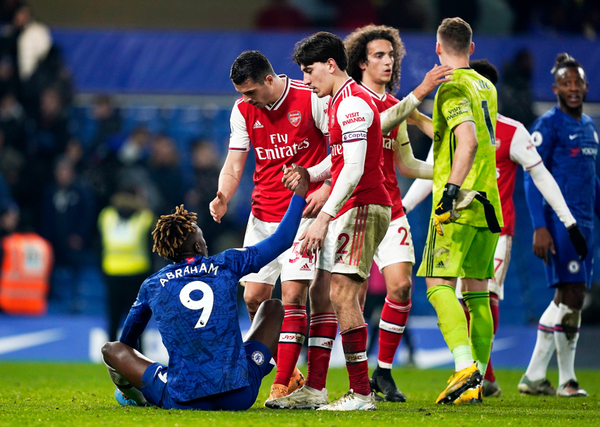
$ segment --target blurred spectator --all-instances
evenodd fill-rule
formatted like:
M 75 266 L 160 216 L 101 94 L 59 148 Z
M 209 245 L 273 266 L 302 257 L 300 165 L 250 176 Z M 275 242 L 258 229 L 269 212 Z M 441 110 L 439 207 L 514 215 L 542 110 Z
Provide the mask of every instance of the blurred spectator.
M 502 90 L 499 91 L 499 96 L 500 112 L 507 115 L 524 124 L 528 129 L 536 118 L 533 108 L 533 98 L 531 86 L 531 81 L 533 74 L 533 58 L 528 50 L 524 49 L 517 52 L 513 61 L 505 65 L 503 72 L 503 77 Z
M 481 12 L 479 2 L 479 0 L 470 0 L 452 1 L 438 0 L 437 4 L 439 16 L 439 22 L 446 18 L 453 17 L 459 17 L 466 21 L 472 28 L 476 28 L 478 24 Z
M 587 38 L 592 39 L 597 38 L 600 31 L 600 3 L 596 0 L 584 0 L 582 8 L 582 29 L 583 33 Z
M 310 25 L 308 18 L 303 14 L 302 10 L 298 8 L 287 0 L 270 0 L 258 13 L 255 20 L 257 28 L 273 30 L 273 29 L 282 30 L 299 29 L 309 27 Z
M 217 242 L 218 236 L 221 232 L 214 225 L 209 210 L 209 203 L 213 200 L 217 190 L 220 171 L 220 166 L 223 162 L 220 157 L 218 150 L 214 142 L 202 139 L 195 142 L 191 145 L 191 158 L 194 177 L 193 187 L 186 193 L 185 202 L 187 209 L 197 213 L 197 223 L 202 228 L 205 235 L 205 240 L 209 242 Z
M 102 268 L 107 288 L 107 306 L 109 341 L 118 341 L 118 330 L 133 303 L 134 303 L 141 284 L 150 273 L 152 265 L 150 240 L 150 232 L 154 224 L 154 217 L 143 197 L 136 193 L 135 189 L 131 188 L 116 193 L 111 199 L 111 203 L 100 212 L 98 222 L 102 243 Z
M 78 178 L 72 161 L 65 157 L 57 162 L 54 171 L 55 182 L 46 187 L 42 206 L 41 234 L 53 245 L 56 256 L 55 268 L 53 274 L 50 300 L 55 303 L 60 310 L 76 313 L 84 309 L 81 291 L 81 270 L 88 262 L 90 243 L 96 219 L 95 214 L 95 203 L 92 191 L 87 184 Z
M 150 134 L 147 128 L 141 126 L 134 129 L 129 136 L 117 150 L 117 158 L 123 165 L 128 166 L 145 162 L 148 157 L 150 150 Z
M 538 7 L 545 4 L 545 0 L 529 0 L 525 1 L 521 0 L 508 0 L 509 3 L 515 14 L 515 19 L 513 25 L 513 32 L 517 34 L 525 33 L 530 31 L 532 26 L 534 12 L 536 11 Z
M 68 113 L 64 108 L 59 94 L 55 88 L 51 87 L 44 90 L 40 100 L 41 117 L 39 122 L 28 121 L 26 126 L 27 132 L 27 159 L 14 195 L 18 203 L 22 208 L 23 222 L 35 228 L 39 227 L 40 221 L 41 204 L 45 183 L 52 182 L 53 170 L 53 165 L 64 152 L 70 137 L 68 125 L 69 119 Z
M 4 147 L 11 147 L 19 152 L 23 155 L 27 153 L 26 140 L 26 116 L 22 107 L 14 93 L 8 91 L 0 100 L 0 129 L 4 135 Z
M 157 208 L 156 212 L 161 215 L 170 213 L 176 206 L 181 204 L 184 200 L 183 178 L 180 166 L 178 151 L 174 142 L 171 138 L 165 135 L 157 135 L 152 144 L 151 152 L 148 161 L 148 167 L 152 181 L 158 190 L 161 197 L 161 202 Z
M 336 8 L 336 15 L 335 26 L 340 29 L 345 30 L 353 30 L 359 27 L 371 24 L 379 25 L 379 18 L 377 9 L 374 1 L 368 0 L 356 0 L 352 1 L 340 0 L 327 0 Z
M 417 0 L 386 0 L 381 2 L 378 10 L 379 20 L 382 25 L 386 25 L 397 28 L 401 31 L 403 30 L 418 31 L 426 31 L 428 22 L 427 9 L 423 3 Z
M 16 315 L 44 315 L 47 311 L 47 301 L 53 258 L 53 253 L 51 245 L 35 232 L 22 232 L 18 231 L 19 221 L 19 208 L 14 202 L 8 204 L 0 202 L 0 310 L 6 313 Z
M 93 157 L 104 159 L 109 155 L 111 139 L 121 132 L 122 125 L 119 110 L 115 108 L 112 96 L 101 94 L 94 99 L 93 108 L 93 116 L 96 122 L 96 130 L 90 142 L 90 152 Z

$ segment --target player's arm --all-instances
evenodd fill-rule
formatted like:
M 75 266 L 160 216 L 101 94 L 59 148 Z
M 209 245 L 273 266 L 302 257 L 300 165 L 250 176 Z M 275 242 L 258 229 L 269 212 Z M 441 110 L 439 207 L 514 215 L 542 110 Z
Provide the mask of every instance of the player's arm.
M 427 197 L 432 191 L 433 180 L 425 179 L 416 179 L 402 199 L 402 204 L 408 214 L 411 211 Z M 433 145 L 430 149 L 426 162 L 433 163 Z
M 394 161 L 400 172 L 403 176 L 410 178 L 418 178 L 431 180 L 433 177 L 433 167 L 432 163 L 427 163 L 417 159 L 414 156 L 407 131 L 406 121 L 400 124 L 398 131 L 398 135 L 394 143 Z
M 250 141 L 246 126 L 245 120 L 236 104 L 232 110 L 230 121 L 231 132 L 229 148 L 229 152 L 226 159 L 219 176 L 217 195 L 209 205 L 209 211 L 214 220 L 219 223 L 227 211 L 227 205 L 237 190 L 241 180 L 250 145 Z
M 330 175 L 331 158 L 329 156 L 317 166 L 318 170 L 311 168 L 315 176 L 311 175 L 311 182 L 317 182 L 324 181 L 320 188 L 310 194 L 306 199 L 307 204 L 303 216 L 305 218 L 315 218 L 323 207 L 329 195 L 331 186 Z M 327 111 L 329 104 L 330 96 L 319 98 L 315 93 L 311 93 L 311 107 L 313 119 L 315 124 L 326 138 L 328 135 L 328 116 Z
M 138 296 L 135 302 L 132 306 L 125 321 L 120 339 L 121 342 L 135 349 L 139 349 L 139 339 L 146 327 L 151 317 L 152 313 L 146 298 L 147 289 L 143 283 L 140 289 Z
M 440 66 L 434 65 L 434 68 L 429 71 L 425 76 L 422 82 L 408 95 L 396 105 L 388 109 L 381 114 L 381 124 L 383 134 L 387 134 L 407 118 L 415 108 L 419 106 L 426 96 L 434 90 L 438 85 L 451 79 L 451 75 L 453 71 L 451 67 L 447 66 Z
M 555 255 L 555 250 L 553 240 L 548 229 L 544 215 L 543 200 L 543 196 L 536 186 L 530 173 L 526 172 L 524 175 L 524 185 L 526 201 L 528 206 L 534 230 L 533 239 L 533 252 L 547 264 L 548 260 L 548 251 Z M 554 139 L 550 130 L 546 128 L 542 122 L 535 121 L 532 136 L 532 141 L 535 146 L 542 160 L 546 165 L 551 160 L 554 144 Z
M 303 177 L 297 185 L 285 215 L 274 233 L 266 239 L 253 246 L 259 250 L 261 263 L 260 261 L 259 269 L 266 265 L 286 250 L 291 247 L 298 229 L 306 203 L 306 195 L 308 191 L 309 181 L 307 177 Z M 298 169 L 298 166 L 294 164 L 291 169 L 294 171 Z
M 431 118 L 426 115 L 422 113 L 416 108 L 410 115 L 407 120 L 407 124 L 415 125 L 426 135 L 431 139 L 434 140 L 433 129 L 433 123 Z
M 462 122 L 454 127 L 452 131 L 456 139 L 456 147 L 454 153 L 454 160 L 452 164 L 450 175 L 444 188 L 441 199 L 435 206 L 434 217 L 435 227 L 438 234 L 443 235 L 443 229 L 442 224 L 450 223 L 456 221 L 460 216 L 455 208 L 460 189 L 466 177 L 472 168 L 477 151 L 478 145 L 475 123 L 470 120 Z
M 541 163 L 529 170 L 529 174 L 534 184 L 548 204 L 552 207 L 555 212 L 568 231 L 570 239 L 576 250 L 581 260 L 585 259 L 588 251 L 587 242 L 566 203 L 558 185 L 543 163 Z M 537 245 L 539 253 L 547 256 L 547 246 L 551 244 L 553 249 L 553 244 L 549 233 L 546 227 L 536 228 L 537 236 Z M 536 240 L 534 237 L 534 252 L 536 249 Z M 536 255 L 540 256 L 537 252 Z
M 344 164 L 338 176 L 327 201 L 314 221 L 301 238 L 302 242 L 299 253 L 305 253 L 305 251 L 314 252 L 321 248 L 328 229 L 329 223 L 336 215 L 353 193 L 363 174 L 367 149 L 367 132 L 373 122 L 375 113 L 364 100 L 356 97 L 348 97 L 341 102 L 338 108 L 337 117 L 338 122 L 343 123 L 343 118 L 356 113 L 364 119 L 342 126 Z

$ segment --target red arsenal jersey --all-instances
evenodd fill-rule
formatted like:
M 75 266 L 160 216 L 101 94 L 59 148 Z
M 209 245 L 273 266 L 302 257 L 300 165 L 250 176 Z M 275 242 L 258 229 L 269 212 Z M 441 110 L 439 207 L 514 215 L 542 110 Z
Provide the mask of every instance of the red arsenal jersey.
M 320 99 L 308 88 L 299 81 L 280 75 L 285 81 L 285 89 L 279 100 L 260 109 L 243 102 L 242 97 L 237 101 L 232 111 L 230 122 L 231 126 L 231 134 L 229 150 L 250 151 L 250 143 L 254 150 L 256 164 L 253 179 L 255 187 L 252 196 L 252 213 L 258 219 L 267 222 L 280 222 L 286 211 L 293 193 L 285 188 L 281 181 L 283 165 L 289 166 L 293 163 L 306 167 L 311 167 L 321 162 L 327 155 L 326 137 L 327 131 L 327 99 Z M 313 183 L 310 187 L 309 194 L 318 188 L 322 183 Z
M 392 202 L 392 207 L 391 220 L 394 220 L 405 215 L 402 203 L 401 196 L 397 180 L 394 154 L 399 128 L 396 127 L 387 134 L 383 136 L 383 166 L 384 184 Z M 400 101 L 386 92 L 382 95 L 378 94 L 366 86 L 361 85 L 371 96 L 380 113 L 397 104 Z M 408 140 L 399 143 L 406 144 L 410 143 Z
M 367 139 L 367 148 L 363 174 L 352 194 L 338 213 L 336 217 L 354 207 L 372 204 L 391 206 L 391 200 L 384 185 L 381 124 L 378 110 L 370 95 L 356 83 L 353 79 L 349 78 L 336 93 L 330 101 L 329 120 L 330 147 L 332 164 L 331 171 L 333 188 L 344 165 L 343 148 L 345 144 Z
M 496 137 L 496 155 L 497 179 L 504 221 L 504 226 L 500 234 L 514 235 L 515 219 L 515 213 L 513 197 L 517 167 L 517 165 L 521 165 L 526 171 L 542 162 L 542 160 L 532 142 L 529 132 L 525 129 L 524 125 L 517 121 L 498 114 L 497 116 Z

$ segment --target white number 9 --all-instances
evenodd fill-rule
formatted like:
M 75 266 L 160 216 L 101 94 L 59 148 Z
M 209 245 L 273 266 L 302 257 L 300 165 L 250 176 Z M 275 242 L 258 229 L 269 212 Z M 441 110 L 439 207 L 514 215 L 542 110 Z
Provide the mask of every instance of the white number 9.
M 203 310 L 203 311 L 197 323 L 194 328 L 203 328 L 207 324 L 212 312 L 214 301 L 214 295 L 213 291 L 208 284 L 200 281 L 194 281 L 183 287 L 179 295 L 181 303 L 187 308 L 191 310 Z M 191 298 L 191 293 L 197 290 L 203 293 L 202 299 L 196 300 Z

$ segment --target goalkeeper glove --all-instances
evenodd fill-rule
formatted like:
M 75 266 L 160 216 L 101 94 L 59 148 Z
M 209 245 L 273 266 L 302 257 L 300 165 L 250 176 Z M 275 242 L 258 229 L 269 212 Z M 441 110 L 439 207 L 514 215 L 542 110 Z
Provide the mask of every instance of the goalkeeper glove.
M 579 256 L 580 261 L 583 261 L 586 257 L 588 252 L 588 248 L 586 239 L 577 224 L 574 224 L 567 229 L 568 231 L 569 237 L 576 251 Z
M 440 202 L 436 206 L 434 213 L 434 223 L 436 231 L 438 234 L 443 236 L 443 228 L 442 224 L 448 224 L 457 220 L 460 216 L 456 209 L 456 202 L 460 188 L 460 187 L 454 184 L 447 183 L 444 188 Z

